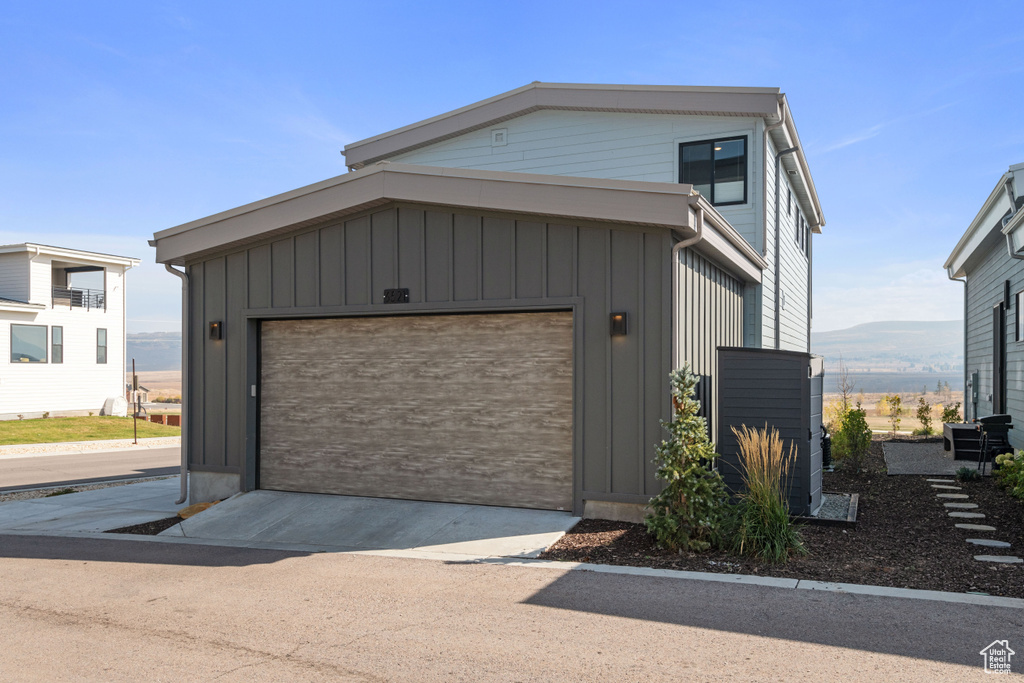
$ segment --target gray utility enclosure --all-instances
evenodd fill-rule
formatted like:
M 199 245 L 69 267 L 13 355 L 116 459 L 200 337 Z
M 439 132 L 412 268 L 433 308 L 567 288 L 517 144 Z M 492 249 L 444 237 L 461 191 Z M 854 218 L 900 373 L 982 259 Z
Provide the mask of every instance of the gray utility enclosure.
M 720 348 L 718 356 L 718 450 L 721 455 L 719 468 L 730 490 L 735 493 L 743 490 L 737 440 L 731 429 L 740 427 L 777 429 L 787 453 L 791 443 L 796 444 L 796 460 L 790 470 L 788 485 L 790 513 L 796 515 L 812 515 L 821 504 L 822 456 L 821 446 L 823 358 L 806 353 L 748 348 Z

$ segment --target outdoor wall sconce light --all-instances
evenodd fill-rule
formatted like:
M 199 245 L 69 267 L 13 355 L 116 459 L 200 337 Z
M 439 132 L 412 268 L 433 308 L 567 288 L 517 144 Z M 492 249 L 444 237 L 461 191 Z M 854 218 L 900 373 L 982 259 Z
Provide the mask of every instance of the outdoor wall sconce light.
M 627 312 L 614 312 L 610 314 L 610 330 L 611 336 L 624 336 L 628 334 L 627 316 Z
M 221 321 L 212 321 L 209 325 L 209 338 L 212 340 L 221 340 L 223 336 L 223 325 Z

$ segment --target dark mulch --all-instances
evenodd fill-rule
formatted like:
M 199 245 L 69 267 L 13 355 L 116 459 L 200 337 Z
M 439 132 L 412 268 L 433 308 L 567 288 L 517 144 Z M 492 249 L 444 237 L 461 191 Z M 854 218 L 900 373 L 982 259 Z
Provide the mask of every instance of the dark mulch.
M 1024 554 L 1024 504 L 999 489 L 991 478 L 958 484 L 986 516 L 983 520 L 951 519 L 927 479 L 936 477 L 886 474 L 880 441 L 874 441 L 862 472 L 825 473 L 823 487 L 827 491 L 860 494 L 857 525 L 850 527 L 806 524 L 801 530 L 809 554 L 777 566 L 720 551 L 676 554 L 656 548 L 642 525 L 584 519 L 541 557 L 546 559 L 712 572 L 748 574 L 836 582 L 959 592 L 978 592 L 1024 599 L 1024 566 L 975 562 L 973 555 Z M 966 543 L 965 538 L 988 538 L 1011 542 L 1010 550 L 987 548 Z M 964 531 L 954 527 L 956 522 L 981 523 L 997 527 L 997 532 Z
M 167 518 L 141 524 L 133 525 L 109 530 L 104 533 L 116 533 L 146 535 L 157 535 L 163 531 L 181 522 L 183 518 L 176 516 Z

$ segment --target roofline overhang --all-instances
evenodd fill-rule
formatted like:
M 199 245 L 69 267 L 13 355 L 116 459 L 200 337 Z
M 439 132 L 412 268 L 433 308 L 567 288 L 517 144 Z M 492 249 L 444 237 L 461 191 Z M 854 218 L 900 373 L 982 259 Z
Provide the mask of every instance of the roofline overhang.
M 0 301 L 0 311 L 11 312 L 34 313 L 41 310 L 45 310 L 47 308 L 44 304 L 17 303 L 2 301 Z
M 34 243 L 21 243 L 23 244 L 0 245 L 0 254 L 19 253 L 23 252 L 62 258 L 67 260 L 133 267 L 138 266 L 141 260 L 133 257 L 126 257 L 100 253 L 84 251 Z
M 394 156 L 540 110 L 554 110 L 654 114 L 738 116 L 762 118 L 772 124 L 786 119 L 784 128 L 793 146 L 801 147 L 796 153 L 801 176 L 809 196 L 812 231 L 820 233 L 825 221 L 813 181 L 785 95 L 777 88 L 549 83 L 536 82 L 428 119 L 346 145 L 342 152 L 349 168 L 355 170 Z
M 563 220 L 657 227 L 695 234 L 696 208 L 713 217 L 717 229 L 701 245 L 746 281 L 759 282 L 766 261 L 707 201 L 685 184 L 614 180 L 420 166 L 383 162 L 362 170 L 346 174 L 155 233 L 151 245 L 156 247 L 156 262 L 175 265 L 278 234 L 334 220 L 392 202 L 533 215 Z
M 1015 164 L 1002 174 L 987 198 L 943 265 L 951 277 L 962 277 L 966 275 L 964 268 L 967 262 L 988 236 L 1000 230 L 1006 235 L 1012 230 L 1016 220 L 1012 221 L 1005 227 L 998 225 L 998 221 L 992 223 L 986 229 L 986 224 L 992 220 L 990 214 L 1000 203 L 1005 202 L 1008 210 L 1012 208 L 1006 195 L 1005 184 L 1013 178 L 1015 173 L 1024 171 L 1024 164 Z

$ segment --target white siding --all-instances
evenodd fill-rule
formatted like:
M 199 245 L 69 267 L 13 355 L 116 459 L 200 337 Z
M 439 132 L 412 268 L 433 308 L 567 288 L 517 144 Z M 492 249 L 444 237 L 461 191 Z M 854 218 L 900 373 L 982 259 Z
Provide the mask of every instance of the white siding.
M 12 253 L 10 254 L 0 254 L 0 297 L 12 299 L 19 301 L 28 301 L 29 291 L 29 255 L 25 253 Z
M 106 398 L 124 395 L 124 276 L 122 267 L 109 267 L 107 274 L 107 310 L 59 307 L 49 308 L 50 266 L 47 261 L 44 268 L 33 267 L 33 275 L 43 275 L 32 280 L 33 302 L 47 304 L 47 310 L 30 313 L 0 313 L 0 418 L 9 418 L 22 414 L 28 417 L 44 412 L 56 413 L 92 411 L 98 415 Z M 48 342 L 52 342 L 52 326 L 63 326 L 64 348 L 64 361 L 61 365 L 48 362 L 44 364 L 11 362 L 10 327 L 11 323 L 20 324 L 47 325 Z M 98 328 L 107 329 L 107 364 L 96 363 Z M 52 349 L 48 348 L 48 360 L 52 361 Z
M 539 111 L 393 157 L 394 162 L 462 168 L 673 183 L 678 181 L 678 143 L 720 136 L 748 135 L 748 201 L 742 205 L 720 207 L 721 214 L 760 251 L 762 245 L 759 219 L 762 205 L 763 121 L 758 118 L 559 111 Z M 491 130 L 507 128 L 507 145 L 491 146 Z

